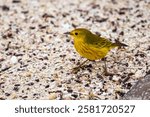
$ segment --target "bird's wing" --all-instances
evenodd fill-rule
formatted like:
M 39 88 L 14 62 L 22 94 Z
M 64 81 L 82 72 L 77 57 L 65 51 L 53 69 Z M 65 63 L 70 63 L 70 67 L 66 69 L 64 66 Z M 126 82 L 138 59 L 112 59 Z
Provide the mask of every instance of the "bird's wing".
M 112 43 L 112 42 L 106 39 L 107 38 L 100 37 L 96 35 L 94 35 L 95 37 L 94 36 L 92 45 L 97 48 L 105 48 L 103 47 L 107 48 L 111 47 Z

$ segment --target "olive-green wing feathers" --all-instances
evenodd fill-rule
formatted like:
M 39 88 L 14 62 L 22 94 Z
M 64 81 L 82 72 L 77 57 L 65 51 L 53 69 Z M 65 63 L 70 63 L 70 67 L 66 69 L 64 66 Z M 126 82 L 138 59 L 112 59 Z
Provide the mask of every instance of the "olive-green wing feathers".
M 113 44 L 111 41 L 110 41 L 104 38 L 93 34 L 94 35 L 90 36 L 89 40 L 88 38 L 89 44 L 93 44 L 91 45 L 97 48 L 101 48 L 106 47 L 104 48 L 109 48 L 114 45 Z

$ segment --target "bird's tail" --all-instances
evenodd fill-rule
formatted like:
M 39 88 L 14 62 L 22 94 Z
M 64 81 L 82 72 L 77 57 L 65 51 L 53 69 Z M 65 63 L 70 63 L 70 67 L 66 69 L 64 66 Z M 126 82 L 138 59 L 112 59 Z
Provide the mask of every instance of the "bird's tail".
M 120 42 L 119 40 L 115 40 L 115 43 L 113 43 L 114 46 L 118 46 L 120 48 L 122 47 L 126 47 L 129 46 L 125 44 Z

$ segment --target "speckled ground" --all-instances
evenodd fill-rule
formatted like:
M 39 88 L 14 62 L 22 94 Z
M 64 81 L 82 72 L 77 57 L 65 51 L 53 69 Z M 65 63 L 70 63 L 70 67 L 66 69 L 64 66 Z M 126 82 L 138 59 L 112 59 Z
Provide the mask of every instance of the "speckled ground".
M 68 0 L 64 1 L 60 0 L 0 0 L 0 99 L 120 99 L 137 81 L 145 76 L 150 68 L 150 0 Z M 83 27 L 90 30 L 94 33 L 99 32 L 102 36 L 109 38 L 113 43 L 115 39 L 127 44 L 127 48 L 118 50 L 117 48 L 112 50 L 107 57 L 107 67 L 110 72 L 116 74 L 111 76 L 106 76 L 102 75 L 104 63 L 100 60 L 90 62 L 86 64 L 84 68 L 80 70 L 77 74 L 74 74 L 69 70 L 86 59 L 81 57 L 75 50 L 73 46 L 73 41 L 70 37 L 63 34 L 65 32 L 78 27 Z

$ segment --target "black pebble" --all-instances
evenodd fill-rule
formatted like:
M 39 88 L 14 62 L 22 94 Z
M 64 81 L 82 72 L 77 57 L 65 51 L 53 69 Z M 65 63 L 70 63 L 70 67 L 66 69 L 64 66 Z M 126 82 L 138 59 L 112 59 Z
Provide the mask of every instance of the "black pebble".
M 70 39 L 66 39 L 66 42 L 70 42 Z
M 34 80 L 37 82 L 39 82 L 39 79 Z
M 18 0 L 13 0 L 12 3 L 20 3 L 22 1 Z
M 72 89 L 68 89 L 67 91 L 68 93 L 72 93 L 74 91 Z
M 4 5 L 2 7 L 3 12 L 4 11 L 9 11 L 10 9 L 8 6 Z
M 89 87 L 89 84 L 86 84 L 85 87 Z
M 10 93 L 5 93 L 6 96 L 10 96 Z
M 49 85 L 46 85 L 45 88 L 49 88 Z
M 20 90 L 19 89 L 18 86 L 15 86 L 13 90 L 16 91 Z
M 122 35 L 123 37 L 124 34 L 123 30 L 122 32 L 121 30 L 120 35 Z
M 77 98 L 79 96 L 75 94 L 70 95 L 73 96 L 75 98 Z

